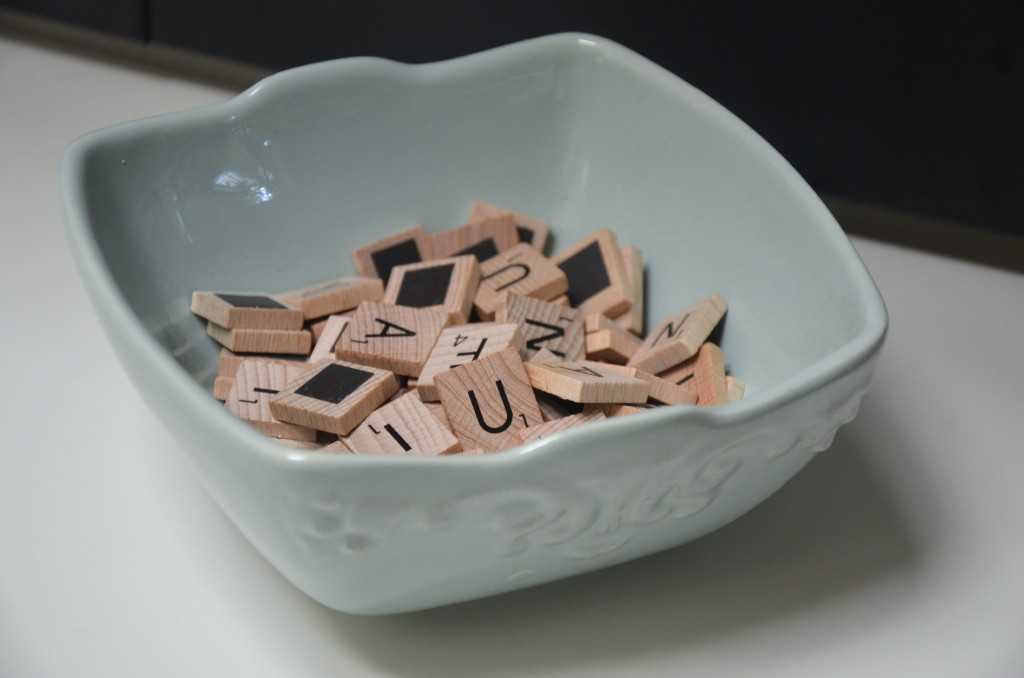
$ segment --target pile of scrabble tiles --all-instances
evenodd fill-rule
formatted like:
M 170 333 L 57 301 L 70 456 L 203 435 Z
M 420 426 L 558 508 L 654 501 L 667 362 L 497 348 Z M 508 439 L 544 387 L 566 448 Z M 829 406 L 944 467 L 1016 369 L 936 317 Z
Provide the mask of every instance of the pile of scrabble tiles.
M 196 291 L 191 311 L 207 321 L 207 333 L 223 346 L 213 393 L 236 415 L 259 430 L 290 445 L 327 452 L 410 455 L 483 454 L 504 449 L 588 422 L 664 406 L 721 404 L 742 397 L 743 383 L 727 374 L 721 349 L 708 339 L 727 311 L 726 302 L 715 292 L 660 321 L 643 339 L 644 267 L 640 249 L 619 244 L 614 234 L 604 228 L 549 258 L 543 253 L 550 228 L 546 222 L 487 202 L 476 201 L 464 226 L 432 234 L 420 225 L 352 251 L 357 274 L 282 293 Z

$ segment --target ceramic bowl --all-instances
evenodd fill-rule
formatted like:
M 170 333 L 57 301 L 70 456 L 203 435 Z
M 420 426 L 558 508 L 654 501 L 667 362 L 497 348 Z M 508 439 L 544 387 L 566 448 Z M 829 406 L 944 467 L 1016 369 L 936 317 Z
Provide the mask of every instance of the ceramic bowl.
M 721 527 L 771 495 L 829 443 L 838 427 L 855 416 L 888 325 L 882 299 L 857 255 L 823 204 L 784 159 L 741 121 L 692 86 L 618 44 L 594 36 L 562 33 L 440 63 L 412 66 L 371 58 L 353 58 L 307 66 L 272 76 L 226 103 L 97 131 L 72 143 L 63 159 L 62 187 L 69 241 L 98 315 L 132 382 L 178 440 L 188 464 L 237 527 L 281 573 L 309 596 L 339 611 L 369 614 L 407 611 L 477 598 L 601 568 L 681 544 Z M 353 272 L 350 249 L 420 222 L 432 230 L 460 225 L 477 197 L 551 221 L 554 251 L 604 226 L 646 253 L 649 318 L 656 320 L 716 290 L 730 303 L 721 338 L 729 369 L 748 385 L 743 400 L 714 408 L 679 406 L 600 422 L 497 454 L 480 457 L 404 458 L 333 456 L 287 448 L 240 423 L 210 396 L 218 350 L 188 306 L 195 288 L 282 291 Z

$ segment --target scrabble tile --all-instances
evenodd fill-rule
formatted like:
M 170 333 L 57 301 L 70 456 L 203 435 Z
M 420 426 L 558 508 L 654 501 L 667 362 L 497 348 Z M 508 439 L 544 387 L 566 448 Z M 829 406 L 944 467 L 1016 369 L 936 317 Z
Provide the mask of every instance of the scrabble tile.
M 564 307 L 570 307 L 569 296 L 566 294 L 556 297 L 550 301 L 552 303 Z
M 520 431 L 520 441 L 524 443 L 546 437 L 558 432 L 589 423 L 605 419 L 606 415 L 600 411 L 575 414 L 524 429 Z
M 323 282 L 277 295 L 278 299 L 302 310 L 305 320 L 323 317 L 356 308 L 362 300 L 379 301 L 383 298 L 384 289 L 382 280 L 377 277 L 347 276 Z
M 237 293 L 195 291 L 192 296 L 191 307 L 192 312 L 214 324 L 224 328 L 249 328 L 287 330 L 300 330 L 303 326 L 303 316 L 302 311 L 268 295 L 257 293 Z
M 215 399 L 222 401 L 226 400 L 234 383 L 234 376 L 229 377 L 223 376 L 216 376 L 214 381 L 213 392 Z
M 614 321 L 599 313 L 591 313 L 584 319 L 585 331 L 585 351 L 587 359 L 622 364 L 626 362 L 635 355 L 641 344 L 641 340 L 626 330 L 622 328 Z
M 609 229 L 602 229 L 555 255 L 551 260 L 565 272 L 569 285 L 568 294 L 570 305 L 583 313 L 600 312 L 612 318 L 629 310 L 631 293 L 620 250 L 614 234 Z
M 389 280 L 391 271 L 395 266 L 429 260 L 434 257 L 431 237 L 421 224 L 414 227 L 381 239 L 352 251 L 352 256 L 358 275 L 366 277 L 380 277 L 385 286 Z
M 318 448 L 320 452 L 338 454 L 351 454 L 352 450 L 342 440 L 338 439 Z
M 451 431 L 435 418 L 415 393 L 408 393 L 386 404 L 372 413 L 348 436 L 347 445 L 356 453 L 389 454 L 415 456 L 434 456 L 462 450 L 461 445 Z
M 236 353 L 296 354 L 309 355 L 312 343 L 312 334 L 307 330 L 273 330 L 240 328 L 228 329 L 208 321 L 207 334 L 223 346 Z
M 528 244 L 537 251 L 543 253 L 548 237 L 549 225 L 546 221 L 481 200 L 476 200 L 472 206 L 468 220 L 469 224 L 489 218 L 511 213 L 520 241 Z
M 444 426 L 451 431 L 451 427 L 446 414 L 445 414 L 443 406 L 439 401 L 424 401 L 424 404 L 433 416 Z
M 667 380 L 634 367 L 607 364 L 607 368 L 632 376 L 645 381 L 651 386 L 647 401 L 669 405 L 696 404 L 697 397 L 695 393 L 687 387 L 679 385 Z
M 383 298 L 384 303 L 416 308 L 444 310 L 448 315 L 449 323 L 468 323 L 480 279 L 480 267 L 475 257 L 467 254 L 414 264 L 395 266 Z
M 578 403 L 642 403 L 647 400 L 650 390 L 649 384 L 641 379 L 624 374 L 592 361 L 543 361 L 532 360 L 524 364 L 532 388 Z
M 517 325 L 513 323 L 500 324 L 496 323 L 475 323 L 468 325 L 460 325 L 443 330 L 417 380 L 417 391 L 423 401 L 435 401 L 439 399 L 433 379 L 437 374 L 512 346 L 521 352 L 524 346 L 524 340 Z
M 726 303 L 720 295 L 714 293 L 706 299 L 687 307 L 663 320 L 655 327 L 645 340 L 636 354 L 627 364 L 644 370 L 653 374 L 658 374 L 686 360 L 695 354 L 698 349 L 725 314 L 727 309 Z
M 501 323 L 514 323 L 518 324 L 525 343 L 524 355 L 528 359 L 541 349 L 545 347 L 560 359 L 575 360 L 583 359 L 585 355 L 584 318 L 577 310 L 558 306 L 557 304 L 515 294 L 504 294 L 496 309 L 495 321 Z
M 570 401 L 536 389 L 534 391 L 542 417 L 545 422 L 554 421 L 565 417 L 583 413 L 585 408 L 583 404 Z
M 236 353 L 226 348 L 222 348 L 219 353 L 217 367 L 213 390 L 214 397 L 224 402 L 234 381 L 235 375 L 242 363 L 247 360 L 258 359 L 270 362 L 303 366 L 306 356 L 298 355 L 248 354 Z
M 568 282 L 564 273 L 549 260 L 526 243 L 521 243 L 483 262 L 480 268 L 481 277 L 474 301 L 474 307 L 479 316 L 485 320 L 493 317 L 502 293 L 512 293 L 547 300 L 564 294 L 568 288 Z
M 447 320 L 447 313 L 440 311 L 391 305 L 380 302 L 363 302 L 351 317 L 349 325 L 336 346 L 336 358 L 389 370 L 400 375 L 417 377 L 421 371 Z
M 519 430 L 542 423 L 542 418 L 518 350 L 513 346 L 439 374 L 434 379 L 440 398 L 452 430 L 465 450 L 477 449 L 495 451 L 519 445 Z
M 233 385 L 225 401 L 225 407 L 237 416 L 265 434 L 273 437 L 312 441 L 316 440 L 317 432 L 309 427 L 279 420 L 273 415 L 270 404 L 272 397 L 284 389 L 289 382 L 303 373 L 309 367 L 300 362 L 290 365 L 258 359 L 249 359 L 242 361 L 233 379 Z
M 434 258 L 442 258 L 461 255 L 472 254 L 482 262 L 512 247 L 520 242 L 512 214 L 504 214 L 433 234 L 431 240 Z
M 624 313 L 614 318 L 615 323 L 639 337 L 643 335 L 644 320 L 645 290 L 643 254 L 640 249 L 631 245 L 620 248 L 624 269 L 629 283 L 630 297 L 630 309 Z
M 554 361 L 563 360 L 562 358 L 556 355 L 546 348 L 543 347 L 538 350 L 530 357 L 529 356 L 528 361 Z
M 347 328 L 351 318 L 338 315 L 331 315 L 326 320 L 325 325 L 310 354 L 308 360 L 311 365 L 322 360 L 333 360 L 336 356 L 336 345 Z
M 713 343 L 705 342 L 698 350 L 694 356 L 671 369 L 658 374 L 659 377 L 669 382 L 688 389 L 696 395 L 696 405 L 707 406 L 730 402 L 724 367 L 724 357 L 720 348 Z
M 270 399 L 270 411 L 278 420 L 345 436 L 386 400 L 400 387 L 394 374 L 385 370 L 336 360 L 312 366 L 291 381 Z
M 728 398 L 728 402 L 734 402 L 742 398 L 745 391 L 745 386 L 744 382 L 735 377 L 730 375 L 726 375 L 726 389 Z
M 220 376 L 233 378 L 238 369 L 244 361 L 255 359 L 279 363 L 297 365 L 305 369 L 304 356 L 264 354 L 242 354 L 233 352 L 226 348 L 222 348 L 218 356 L 217 375 Z
M 634 404 L 619 403 L 609 405 L 603 409 L 607 417 L 612 417 L 623 416 L 645 412 L 656 408 L 656 405 L 648 404 Z

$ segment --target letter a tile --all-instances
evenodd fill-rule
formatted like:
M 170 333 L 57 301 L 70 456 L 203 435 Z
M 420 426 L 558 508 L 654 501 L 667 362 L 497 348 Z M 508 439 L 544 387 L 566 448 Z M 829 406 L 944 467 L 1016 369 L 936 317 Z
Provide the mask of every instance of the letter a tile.
M 578 403 L 643 403 L 647 400 L 651 386 L 645 381 L 591 361 L 570 362 L 566 361 L 532 360 L 524 364 L 532 387 L 555 396 Z
M 418 377 L 447 320 L 447 313 L 439 310 L 420 309 L 374 302 L 363 302 L 351 317 L 349 324 L 336 346 L 336 358 L 347 360 L 388 370 L 404 376 Z
M 434 380 L 443 407 L 453 431 L 465 450 L 478 449 L 494 452 L 520 444 L 520 430 L 542 423 L 542 418 L 518 350 L 513 346 L 437 375 Z

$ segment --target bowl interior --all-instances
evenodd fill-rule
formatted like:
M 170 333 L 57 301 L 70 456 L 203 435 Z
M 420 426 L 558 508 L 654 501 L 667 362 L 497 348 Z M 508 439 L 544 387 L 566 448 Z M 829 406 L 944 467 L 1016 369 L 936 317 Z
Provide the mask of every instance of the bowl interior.
M 604 226 L 644 251 L 648 285 L 648 324 L 717 290 L 730 304 L 722 340 L 729 370 L 745 381 L 752 398 L 803 372 L 870 329 L 877 319 L 876 294 L 851 247 L 817 197 L 775 151 L 719 105 L 668 73 L 616 44 L 586 36 L 555 36 L 438 64 L 411 66 L 373 59 L 353 59 L 310 66 L 273 77 L 225 104 L 100 131 L 81 142 L 79 195 L 83 219 L 119 292 L 149 333 L 205 388 L 212 382 L 218 349 L 188 310 L 193 289 L 281 291 L 353 272 L 350 249 L 419 223 L 434 231 L 464 223 L 472 199 L 483 198 L 551 221 L 551 253 Z

